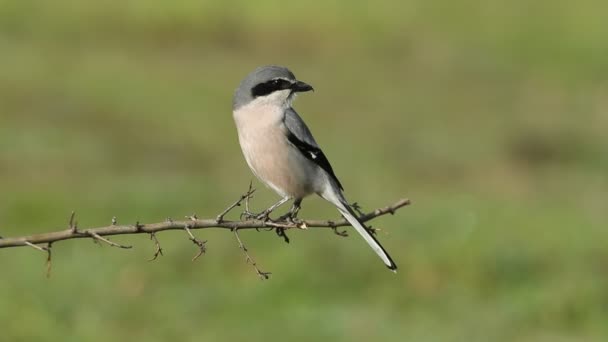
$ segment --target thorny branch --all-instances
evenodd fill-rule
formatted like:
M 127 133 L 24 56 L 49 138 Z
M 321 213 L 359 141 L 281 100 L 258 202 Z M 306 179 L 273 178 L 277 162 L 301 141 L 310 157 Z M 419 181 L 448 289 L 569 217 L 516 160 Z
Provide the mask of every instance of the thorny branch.
M 248 250 L 243 243 L 239 236 L 238 232 L 238 228 L 234 228 L 233 231 L 237 240 L 240 249 L 242 250 L 246 257 L 246 262 L 251 264 L 252 266 L 255 270 L 257 275 L 262 279 L 269 279 L 271 272 L 266 272 L 262 271 L 257 267 L 257 263 L 255 261 L 250 255 L 248 252 Z
M 216 223 L 220 223 L 224 221 L 224 216 L 234 208 L 241 205 L 241 203 L 245 200 L 246 207 L 245 212 L 249 211 L 248 203 L 249 205 L 249 200 L 252 196 L 252 195 L 255 191 L 255 190 L 252 186 L 252 182 L 250 182 L 249 187 L 246 193 L 242 195 L 241 196 L 238 200 L 228 207 L 221 213 L 216 217 Z
M 195 237 L 192 233 L 190 229 L 190 225 L 185 223 L 184 228 L 185 230 L 189 236 L 189 239 L 197 246 L 199 250 L 196 255 L 192 258 L 192 261 L 194 261 L 199 257 L 206 252 L 206 248 L 205 244 L 208 240 L 202 241 L 200 240 Z M 186 216 L 186 218 L 190 219 L 191 221 L 195 221 L 198 219 L 196 215 L 194 214 L 190 216 Z
M 350 226 L 344 218 L 336 221 L 328 220 L 299 220 L 295 222 L 287 220 L 274 220 L 270 219 L 266 221 L 248 218 L 240 220 L 226 220 L 225 217 L 231 210 L 245 202 L 245 212 L 249 214 L 249 201 L 255 191 L 250 183 L 249 189 L 236 201 L 229 206 L 213 219 L 199 219 L 196 215 L 186 216 L 187 221 L 175 221 L 169 218 L 163 222 L 144 224 L 138 222 L 133 225 L 119 225 L 115 216 L 113 217 L 109 226 L 84 229 L 79 229 L 75 217 L 75 212 L 71 212 L 67 229 L 51 232 L 26 236 L 10 237 L 0 237 L 0 249 L 13 247 L 28 246 L 37 250 L 47 253 L 46 265 L 48 278 L 51 270 L 51 246 L 58 241 L 72 239 L 89 238 L 98 243 L 104 243 L 116 248 L 129 249 L 133 247 L 129 245 L 123 245 L 109 240 L 103 236 L 134 234 L 149 234 L 155 246 L 155 251 L 150 261 L 155 260 L 164 254 L 156 233 L 169 230 L 185 230 L 189 238 L 198 248 L 197 254 L 193 257 L 193 261 L 206 252 L 206 241 L 200 240 L 193 235 L 192 230 L 212 228 L 227 229 L 233 232 L 240 248 L 246 256 L 246 261 L 253 266 L 258 276 L 263 279 L 269 279 L 270 272 L 261 271 L 245 246 L 237 231 L 245 229 L 256 229 L 275 230 L 279 236 L 289 241 L 284 231 L 291 229 L 330 228 L 336 234 L 340 236 L 348 236 L 346 230 L 338 230 L 338 227 Z M 364 214 L 356 203 L 351 206 L 357 213 L 361 222 L 366 222 L 383 215 L 393 214 L 399 209 L 411 203 L 409 199 L 401 199 L 393 204 Z
M 154 232 L 152 233 L 150 233 L 150 239 L 154 241 L 156 249 L 155 248 L 155 252 L 152 258 L 147 261 L 152 261 L 156 260 L 159 255 L 162 256 L 163 256 L 163 251 L 157 238 Z

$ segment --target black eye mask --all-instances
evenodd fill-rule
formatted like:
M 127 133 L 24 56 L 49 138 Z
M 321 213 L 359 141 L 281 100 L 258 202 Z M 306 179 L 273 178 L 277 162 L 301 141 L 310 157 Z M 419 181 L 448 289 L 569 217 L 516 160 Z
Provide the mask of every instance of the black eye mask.
M 252 88 L 251 93 L 254 98 L 267 95 L 279 90 L 291 89 L 292 83 L 286 80 L 282 79 L 274 79 L 263 83 L 258 84 Z

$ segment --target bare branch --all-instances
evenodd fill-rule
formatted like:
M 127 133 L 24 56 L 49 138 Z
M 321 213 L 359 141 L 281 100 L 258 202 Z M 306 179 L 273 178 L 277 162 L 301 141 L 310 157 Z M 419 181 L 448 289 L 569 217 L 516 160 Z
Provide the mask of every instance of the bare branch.
M 265 272 L 260 270 L 257 266 L 257 264 L 253 258 L 249 255 L 248 250 L 243 243 L 239 236 L 238 232 L 238 228 L 234 228 L 233 231 L 237 240 L 240 249 L 242 250 L 246 257 L 246 262 L 251 264 L 252 266 L 255 270 L 257 275 L 262 279 L 269 279 L 271 272 Z
M 262 279 L 269 279 L 271 273 L 262 271 L 258 268 L 257 264 L 240 238 L 238 231 L 242 229 L 260 229 L 273 230 L 288 243 L 290 241 L 286 233 L 287 229 L 331 228 L 336 235 L 347 236 L 346 230 L 338 231 L 337 227 L 347 226 L 350 224 L 343 218 L 338 221 L 324 220 L 294 220 L 284 216 L 275 221 L 271 220 L 260 220 L 252 218 L 249 211 L 249 202 L 255 190 L 250 183 L 249 189 L 236 201 L 219 214 L 215 219 L 200 219 L 194 214 L 186 217 L 187 221 L 175 221 L 170 218 L 161 223 L 142 224 L 138 221 L 133 225 L 119 225 L 114 215 L 109 226 L 79 230 L 75 221 L 75 211 L 71 212 L 68 229 L 47 233 L 25 236 L 6 238 L 0 237 L 0 248 L 27 246 L 47 253 L 46 265 L 48 278 L 51 271 L 51 247 L 54 242 L 71 239 L 84 238 L 92 238 L 94 242 L 99 243 L 103 242 L 113 247 L 128 249 L 133 247 L 129 245 L 122 245 L 108 240 L 105 236 L 148 233 L 155 244 L 155 251 L 153 256 L 149 261 L 156 260 L 159 255 L 163 256 L 163 251 L 157 238 L 156 233 L 167 230 L 185 230 L 189 238 L 198 248 L 198 253 L 191 259 L 194 261 L 206 252 L 206 242 L 195 237 L 191 230 L 196 229 L 213 228 L 228 229 L 233 232 L 237 240 L 239 247 L 245 255 L 247 263 L 252 265 L 257 275 Z M 402 199 L 391 205 L 378 209 L 366 214 L 362 213 L 360 208 L 355 202 L 352 206 L 359 216 L 361 223 L 389 213 L 394 214 L 396 210 L 410 204 L 409 199 Z M 241 205 L 245 201 L 245 215 L 246 219 L 238 221 L 225 220 L 224 216 L 236 207 Z M 374 234 L 376 230 L 370 227 L 367 229 Z M 43 243 L 47 243 L 46 248 L 39 245 Z
M 187 224 L 189 230 L 215 228 L 231 230 L 235 229 L 283 228 L 287 229 L 318 228 L 326 228 L 333 229 L 350 225 L 344 218 L 336 221 L 326 220 L 303 220 L 297 223 L 285 221 L 275 221 L 246 220 L 238 221 L 224 220 L 218 223 L 216 219 L 199 219 L 184 221 L 175 221 L 169 218 L 163 222 L 135 225 L 112 225 L 82 230 L 78 229 L 74 232 L 70 229 L 33 235 L 13 237 L 5 237 L 0 240 L 0 249 L 5 248 L 25 246 L 29 244 L 39 244 L 74 239 L 134 234 L 147 234 L 170 230 L 183 230 Z M 366 222 L 389 213 L 393 214 L 399 209 L 410 204 L 409 199 L 402 199 L 393 204 L 373 211 L 359 217 L 360 222 Z M 118 244 L 108 243 L 113 246 Z M 76 226 L 75 222 L 72 227 Z M 123 246 L 123 248 L 131 246 Z

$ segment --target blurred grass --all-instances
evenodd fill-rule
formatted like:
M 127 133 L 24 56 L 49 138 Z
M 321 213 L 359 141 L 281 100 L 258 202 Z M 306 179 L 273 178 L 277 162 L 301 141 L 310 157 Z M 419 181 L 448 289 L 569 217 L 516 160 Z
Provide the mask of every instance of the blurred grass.
M 30 249 L 0 250 L 2 341 L 206 340 L 282 340 L 551 341 L 604 341 L 608 335 L 605 319 L 608 314 L 608 231 L 608 140 L 605 132 L 608 125 L 608 30 L 605 24 L 606 3 L 599 1 L 513 1 L 311 2 L 236 1 L 231 3 L 186 0 L 175 3 L 139 0 L 118 2 L 0 1 L 0 236 L 10 236 L 62 228 L 73 209 L 81 226 L 106 225 L 115 214 L 121 222 L 158 221 L 195 212 L 200 216 L 213 216 L 245 190 L 251 176 L 241 157 L 230 112 L 232 92 L 242 77 L 257 65 L 283 63 L 318 90 L 296 102 L 345 185 L 348 197 L 370 209 L 408 195 L 415 205 L 375 224 L 388 233 L 380 237 L 401 267 L 396 276 L 387 272 L 357 237 L 342 240 L 322 231 L 293 232 L 290 246 L 268 233 L 241 234 L 263 268 L 274 272 L 270 282 L 258 282 L 228 233 L 208 231 L 196 233 L 209 241 L 208 255 L 190 264 L 194 248 L 179 232 L 160 234 L 166 256 L 148 264 L 154 246 L 143 236 L 116 238 L 137 247 L 130 252 L 98 247 L 84 240 L 56 244 L 52 279 L 44 279 L 44 257 Z M 336 217 L 336 213 L 319 199 L 308 199 L 302 213 L 304 217 Z M 277 197 L 261 187 L 253 205 L 262 209 Z

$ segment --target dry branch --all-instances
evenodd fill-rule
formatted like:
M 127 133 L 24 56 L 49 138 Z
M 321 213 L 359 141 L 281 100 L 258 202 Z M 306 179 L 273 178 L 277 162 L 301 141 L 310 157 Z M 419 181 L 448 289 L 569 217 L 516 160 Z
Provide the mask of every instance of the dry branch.
M 336 228 L 350 225 L 344 218 L 337 221 L 325 220 L 303 220 L 297 223 L 254 220 L 233 221 L 225 220 L 218 222 L 214 219 L 198 219 L 186 221 L 168 221 L 156 223 L 145 224 L 141 224 L 137 227 L 134 225 L 113 225 L 82 230 L 73 231 L 69 229 L 46 233 L 15 237 L 7 237 L 0 239 L 0 248 L 27 246 L 29 241 L 30 244 L 38 244 L 71 239 L 86 238 L 90 238 L 92 233 L 99 236 L 110 236 L 114 235 L 154 233 L 169 230 L 183 230 L 187 224 L 191 230 L 212 228 L 232 230 L 236 228 L 241 229 L 272 228 L 279 227 L 289 229 L 305 227 L 310 228 Z M 362 222 L 366 222 L 383 215 L 392 214 L 402 207 L 410 204 L 409 199 L 402 199 L 391 205 L 377 209 L 364 215 L 359 217 Z
M 238 233 L 238 229 L 234 228 L 233 231 L 237 240 L 240 249 L 242 250 L 246 257 L 246 262 L 251 264 L 255 271 L 258 276 L 262 279 L 269 279 L 271 272 L 266 272 L 262 271 L 257 267 L 257 263 L 255 261 L 250 255 L 247 248 L 246 247 L 243 243 Z
M 344 218 L 337 221 L 325 220 L 299 220 L 295 222 L 284 220 L 280 221 L 249 219 L 235 221 L 223 219 L 227 213 L 244 202 L 246 212 L 248 212 L 248 202 L 255 190 L 250 186 L 247 192 L 213 219 L 198 219 L 196 215 L 186 216 L 187 221 L 175 221 L 170 218 L 163 222 L 144 224 L 138 222 L 133 225 L 118 225 L 116 217 L 112 218 L 111 225 L 102 227 L 82 229 L 77 227 L 74 211 L 70 215 L 67 229 L 46 233 L 25 236 L 0 238 L 0 249 L 13 247 L 28 246 L 43 252 L 47 253 L 47 276 L 50 272 L 51 266 L 51 245 L 59 241 L 71 239 L 89 238 L 99 243 L 104 243 L 114 247 L 128 249 L 132 247 L 112 242 L 103 236 L 110 236 L 132 234 L 149 234 L 155 245 L 155 252 L 151 260 L 155 260 L 158 256 L 163 254 L 156 233 L 169 230 L 185 230 L 189 238 L 198 248 L 198 253 L 193 257 L 193 261 L 206 252 L 205 243 L 194 236 L 192 230 L 209 228 L 226 229 L 233 232 L 241 249 L 244 253 L 247 261 L 253 265 L 257 274 L 263 279 L 267 279 L 270 273 L 260 271 L 238 234 L 238 230 L 267 228 L 269 230 L 274 230 L 288 242 L 285 230 L 291 229 L 326 228 L 332 229 L 337 235 L 346 236 L 346 231 L 338 231 L 337 228 L 350 225 Z M 361 222 L 365 222 L 387 214 L 394 214 L 396 210 L 410 204 L 409 199 L 401 199 L 393 204 L 365 214 L 361 212 L 359 207 L 355 204 Z M 39 246 L 46 242 L 47 246 Z

